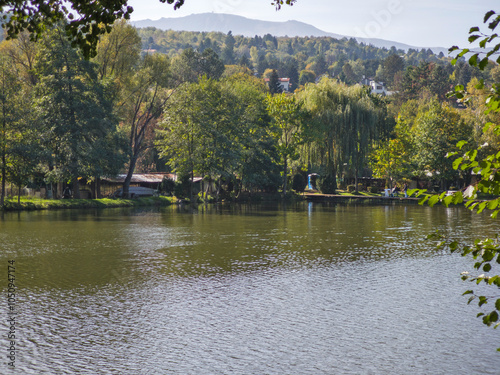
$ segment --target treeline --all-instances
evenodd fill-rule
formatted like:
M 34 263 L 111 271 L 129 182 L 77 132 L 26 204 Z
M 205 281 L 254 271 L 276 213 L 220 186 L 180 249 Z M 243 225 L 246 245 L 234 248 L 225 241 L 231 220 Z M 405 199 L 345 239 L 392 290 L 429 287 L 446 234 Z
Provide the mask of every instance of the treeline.
M 152 27 L 138 29 L 143 50 L 153 50 L 174 57 L 191 48 L 201 53 L 210 48 L 221 58 L 225 65 L 236 65 L 245 66 L 253 70 L 260 76 L 269 75 L 271 70 L 276 70 L 279 76 L 290 78 L 294 89 L 308 82 L 313 82 L 322 75 L 326 74 L 350 85 L 359 83 L 364 75 L 385 83 L 390 89 L 399 91 L 403 72 L 409 66 L 418 66 L 423 63 L 444 68 L 436 76 L 451 79 L 451 84 L 466 84 L 474 76 L 489 75 L 462 62 L 454 68 L 450 63 L 450 58 L 442 53 L 436 55 L 429 49 L 403 51 L 394 47 L 387 49 L 361 43 L 352 38 L 337 39 L 329 37 L 277 37 L 270 35 L 250 37 L 212 32 L 163 31 Z
M 0 160 L 2 204 L 7 181 L 19 186 L 41 187 L 61 182 L 72 183 L 75 197 L 79 195 L 79 180 L 94 181 L 98 195 L 100 177 L 128 173 L 123 189 L 126 195 L 133 172 L 175 171 L 185 186 L 183 194 L 192 195 L 193 176 L 202 177 L 213 190 L 202 192 L 218 198 L 223 190 L 238 194 L 245 191 L 288 191 L 291 177 L 298 182 L 308 172 L 320 173 L 319 188 L 324 192 L 334 192 L 344 178 L 356 178 L 373 174 L 387 179 L 389 185 L 396 179 L 424 178 L 439 179 L 442 185 L 458 182 L 459 176 L 442 156 L 459 140 L 468 140 L 471 147 L 487 140 L 490 148 L 498 147 L 495 133 L 484 135 L 478 130 L 486 120 L 498 121 L 493 115 L 483 115 L 480 100 L 472 100 L 465 106 L 445 97 L 445 93 L 458 81 L 479 97 L 485 93 L 474 88 L 478 77 L 487 82 L 500 81 L 500 70 L 497 65 L 485 72 L 476 71 L 464 64 L 453 67 L 445 61 L 423 61 L 416 65 L 408 65 L 408 56 L 388 53 L 377 68 L 398 92 L 388 98 L 371 94 L 369 88 L 327 75 L 317 82 L 303 85 L 292 94 L 271 94 L 263 79 L 247 66 L 227 65 L 213 48 L 184 48 L 174 53 L 144 53 L 144 32 L 158 32 L 154 30 L 137 30 L 124 22 L 119 22 L 100 40 L 96 57 L 89 61 L 73 48 L 60 27 L 52 28 L 36 43 L 26 34 L 0 44 Z M 229 36 L 234 39 L 233 54 L 238 55 L 238 38 L 226 35 L 219 51 L 223 57 Z M 280 45 L 280 39 L 266 37 L 266 50 Z M 301 39 L 319 46 L 325 38 Z M 183 33 L 161 32 L 161 35 L 189 35 Z M 353 41 L 335 41 L 344 45 Z M 317 59 L 328 54 L 307 57 Z M 368 50 L 374 47 L 357 45 Z

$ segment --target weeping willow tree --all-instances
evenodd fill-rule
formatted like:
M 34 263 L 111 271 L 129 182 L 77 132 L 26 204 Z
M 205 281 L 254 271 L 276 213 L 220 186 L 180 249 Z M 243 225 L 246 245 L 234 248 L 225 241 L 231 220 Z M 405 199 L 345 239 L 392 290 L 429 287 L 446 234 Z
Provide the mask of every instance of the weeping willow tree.
M 364 166 L 372 142 L 382 134 L 387 133 L 385 128 L 389 125 L 385 120 L 385 103 L 378 98 L 373 96 L 364 88 L 358 85 L 349 86 L 324 77 L 318 84 L 308 84 L 298 95 L 305 108 L 312 114 L 312 120 L 305 130 L 307 141 L 301 149 L 301 157 L 303 162 L 313 168 L 319 168 L 325 176 L 339 177 L 345 172 L 349 172 L 355 177 L 357 190 L 357 180 Z

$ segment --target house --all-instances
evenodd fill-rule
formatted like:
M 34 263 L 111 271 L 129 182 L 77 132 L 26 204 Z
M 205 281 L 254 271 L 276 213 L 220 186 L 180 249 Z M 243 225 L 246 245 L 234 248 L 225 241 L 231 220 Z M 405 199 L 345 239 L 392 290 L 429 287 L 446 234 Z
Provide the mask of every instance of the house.
M 394 92 L 387 90 L 384 83 L 382 82 L 378 82 L 371 78 L 366 78 L 364 75 L 362 79 L 360 82 L 361 85 L 370 87 L 372 93 L 383 95 L 385 96 L 392 95 Z
M 290 78 L 279 78 L 280 83 L 283 89 L 283 92 L 290 92 L 292 85 L 290 81 Z M 269 84 L 270 79 L 269 78 L 265 78 L 265 83 L 268 84 Z

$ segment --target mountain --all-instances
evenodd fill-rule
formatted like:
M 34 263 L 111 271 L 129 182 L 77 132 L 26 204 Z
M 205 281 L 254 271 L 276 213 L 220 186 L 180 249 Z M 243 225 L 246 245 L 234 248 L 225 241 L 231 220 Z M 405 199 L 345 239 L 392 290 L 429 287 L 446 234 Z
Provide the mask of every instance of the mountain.
M 131 24 L 138 28 L 153 27 L 163 30 L 211 32 L 219 32 L 226 33 L 230 30 L 233 35 L 240 35 L 251 37 L 257 35 L 261 36 L 268 34 L 275 36 L 303 37 L 308 36 L 314 36 L 319 37 L 324 36 L 339 39 L 351 37 L 323 31 L 311 25 L 297 21 L 276 22 L 251 19 L 240 16 L 220 13 L 201 13 L 177 18 L 162 18 L 158 20 L 148 20 L 133 21 Z M 426 47 L 417 47 L 397 42 L 374 38 L 354 38 L 361 42 L 383 48 L 389 48 L 393 46 L 406 51 L 410 48 L 417 49 L 428 48 Z M 447 54 L 447 49 L 439 47 L 429 47 L 436 55 L 440 52 Z

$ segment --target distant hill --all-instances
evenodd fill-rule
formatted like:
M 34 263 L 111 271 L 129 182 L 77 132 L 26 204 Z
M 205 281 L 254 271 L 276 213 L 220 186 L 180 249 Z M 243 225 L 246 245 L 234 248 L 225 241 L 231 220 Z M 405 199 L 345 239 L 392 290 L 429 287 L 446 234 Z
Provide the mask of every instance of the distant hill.
M 240 16 L 220 13 L 202 13 L 176 18 L 162 18 L 158 20 L 143 20 L 131 22 L 134 26 L 139 28 L 152 27 L 163 30 L 208 32 L 219 32 L 226 33 L 230 31 L 235 35 L 240 35 L 251 37 L 257 35 L 262 36 L 266 34 L 270 34 L 274 36 L 304 37 L 309 36 L 321 37 L 322 36 L 331 37 L 339 39 L 351 37 L 323 31 L 311 25 L 297 21 L 276 22 L 251 19 Z M 406 51 L 410 48 L 419 50 L 426 47 L 417 47 L 393 41 L 373 38 L 355 38 L 360 42 L 373 45 L 380 48 L 384 47 L 389 49 L 393 46 Z M 447 49 L 439 47 L 429 47 L 436 55 L 440 52 L 447 54 Z

